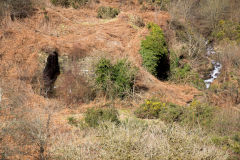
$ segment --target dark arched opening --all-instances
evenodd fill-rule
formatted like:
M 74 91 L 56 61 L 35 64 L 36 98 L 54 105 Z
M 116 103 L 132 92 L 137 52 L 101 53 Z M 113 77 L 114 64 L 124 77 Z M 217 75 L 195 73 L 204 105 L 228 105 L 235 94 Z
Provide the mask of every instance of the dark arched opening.
M 57 78 L 60 74 L 60 69 L 58 59 L 58 55 L 57 51 L 53 51 L 55 52 L 50 53 L 47 59 L 47 62 L 43 72 L 43 84 L 44 82 L 43 92 L 42 94 L 46 97 L 51 97 L 53 94 L 54 84 Z

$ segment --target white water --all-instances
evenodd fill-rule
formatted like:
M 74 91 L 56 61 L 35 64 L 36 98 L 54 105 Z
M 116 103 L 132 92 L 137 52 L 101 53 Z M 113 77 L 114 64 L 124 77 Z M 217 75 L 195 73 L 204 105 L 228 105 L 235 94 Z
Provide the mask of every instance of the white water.
M 0 103 L 2 100 L 2 89 L 0 87 Z
M 219 76 L 221 68 L 222 68 L 222 64 L 221 64 L 218 62 L 214 60 L 212 60 L 212 63 L 214 67 L 214 69 L 215 70 L 211 71 L 210 76 L 211 78 L 204 80 L 204 82 L 206 86 L 206 88 L 209 88 L 211 84 L 211 82 L 212 84 L 214 80 Z M 208 41 L 206 42 L 207 50 L 207 56 L 212 56 L 210 55 L 216 54 L 216 53 L 213 47 L 209 44 L 208 45 Z

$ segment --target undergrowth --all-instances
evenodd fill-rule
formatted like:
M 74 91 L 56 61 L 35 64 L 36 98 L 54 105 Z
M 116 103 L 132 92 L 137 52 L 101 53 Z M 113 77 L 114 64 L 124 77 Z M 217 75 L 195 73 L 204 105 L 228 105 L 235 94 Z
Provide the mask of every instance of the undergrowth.
M 212 38 L 218 41 L 218 42 L 223 40 L 226 41 L 237 41 L 235 42 L 240 43 L 240 24 L 235 22 L 223 20 L 220 20 L 217 25 L 216 29 L 214 30 L 212 34 Z
M 209 137 L 200 130 L 196 129 L 189 130 L 188 128 L 181 127 L 177 124 L 165 125 L 159 121 L 147 121 L 130 117 L 123 120 L 117 127 L 115 124 L 108 121 L 100 124 L 99 127 L 85 130 L 76 128 L 76 132 L 80 134 L 74 134 L 68 132 L 63 136 L 58 136 L 52 139 L 55 143 L 50 149 L 52 159 L 114 159 L 120 160 L 133 159 L 148 159 L 146 160 L 155 159 L 192 159 L 227 160 L 229 153 L 214 146 Z
M 171 59 L 170 73 L 169 80 L 176 83 L 188 84 L 186 83 L 190 84 L 199 89 L 201 89 L 205 88 L 205 85 L 203 79 L 200 78 L 200 74 L 195 71 L 194 70 L 188 63 L 182 64 L 180 64 L 180 58 L 173 52 L 171 52 L 170 61 Z
M 205 127 L 210 125 L 211 121 L 213 117 L 213 109 L 212 107 L 205 104 L 202 104 L 196 101 L 192 102 L 189 107 L 184 107 L 169 103 L 164 103 L 160 101 L 156 100 L 152 99 L 154 100 L 148 100 L 143 104 L 135 111 L 135 115 L 140 118 L 159 118 L 164 121 L 168 122 L 176 122 L 184 124 L 189 124 L 187 125 L 192 126 L 200 124 Z
M 238 113 L 230 112 L 230 109 L 223 109 L 216 107 L 211 106 L 207 104 L 201 103 L 195 100 L 188 106 L 179 106 L 174 104 L 162 102 L 156 99 L 150 99 L 152 100 L 147 100 L 135 111 L 135 115 L 139 118 L 150 119 L 159 119 L 169 124 L 177 123 L 182 126 L 188 127 L 192 129 L 199 128 L 203 129 L 206 134 L 210 137 L 212 142 L 216 145 L 224 149 L 227 149 L 231 151 L 231 156 L 234 157 L 240 154 L 240 139 L 239 141 L 240 126 L 238 122 L 240 118 L 240 114 Z

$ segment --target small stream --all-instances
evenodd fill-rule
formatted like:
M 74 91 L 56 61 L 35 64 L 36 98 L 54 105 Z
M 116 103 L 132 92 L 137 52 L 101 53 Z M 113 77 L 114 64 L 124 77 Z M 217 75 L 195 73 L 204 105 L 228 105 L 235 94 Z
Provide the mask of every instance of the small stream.
M 0 104 L 2 100 L 2 89 L 0 87 Z
M 209 88 L 211 84 L 211 82 L 212 84 L 214 80 L 219 76 L 221 68 L 222 68 L 222 64 L 220 64 L 220 62 L 215 61 L 217 60 L 212 60 L 211 62 L 214 67 L 213 71 L 211 71 L 210 76 L 210 78 L 205 80 L 204 81 L 204 82 L 206 86 L 206 88 Z M 206 44 L 207 52 L 207 56 L 212 56 L 210 55 L 216 54 L 216 52 L 211 44 L 207 41 Z

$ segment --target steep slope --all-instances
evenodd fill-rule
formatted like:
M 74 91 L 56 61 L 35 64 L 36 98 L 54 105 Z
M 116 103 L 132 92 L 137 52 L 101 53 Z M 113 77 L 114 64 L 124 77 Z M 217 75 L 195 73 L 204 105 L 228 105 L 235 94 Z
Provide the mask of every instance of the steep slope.
M 160 95 L 166 100 L 174 103 L 183 105 L 192 100 L 198 91 L 192 87 L 176 85 L 165 82 L 161 82 L 145 71 L 145 69 L 141 67 L 141 58 L 138 52 L 140 47 L 140 42 L 148 33 L 147 28 L 139 28 L 131 24 L 129 20 L 129 15 L 134 14 L 143 17 L 145 22 L 154 21 L 160 24 L 163 28 L 166 27 L 168 17 L 167 13 L 163 12 L 156 13 L 152 11 L 150 11 L 143 13 L 135 9 L 133 10 L 123 10 L 117 18 L 108 20 L 103 20 L 96 18 L 96 9 L 94 8 L 77 10 L 71 8 L 67 9 L 59 8 L 51 6 L 44 11 L 38 10 L 34 16 L 20 21 L 10 22 L 12 21 L 7 21 L 7 25 L 0 31 L 1 43 L 1 69 L 0 73 L 4 77 L 19 79 L 29 84 L 39 69 L 39 55 L 41 51 L 47 48 L 58 48 L 59 50 L 60 56 L 70 56 L 73 54 L 73 50 L 76 49 L 91 57 L 102 57 L 102 56 L 113 59 L 126 58 L 130 60 L 134 64 L 140 68 L 139 73 L 139 78 L 137 83 L 148 88 L 148 91 L 144 92 L 146 95 L 159 97 Z

